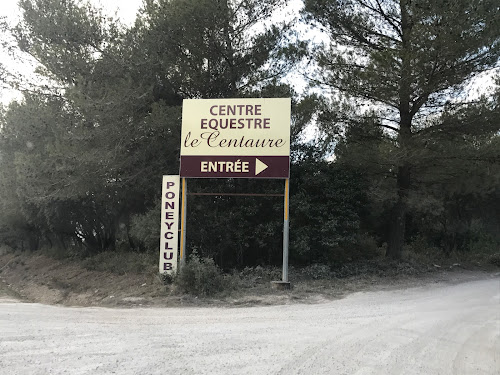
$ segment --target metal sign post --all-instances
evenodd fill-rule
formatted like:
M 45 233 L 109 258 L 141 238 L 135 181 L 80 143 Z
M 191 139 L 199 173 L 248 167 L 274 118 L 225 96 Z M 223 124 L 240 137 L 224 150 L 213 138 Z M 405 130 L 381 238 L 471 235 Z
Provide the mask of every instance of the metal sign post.
M 283 240 L 283 260 L 282 281 L 284 283 L 289 283 L 288 276 L 288 267 L 289 245 L 289 179 L 285 179 L 285 186 L 284 209 L 284 217 Z
M 186 254 L 185 250 L 186 246 L 186 223 L 187 201 L 187 182 L 186 178 L 182 178 L 182 192 L 181 197 L 182 201 L 181 214 L 181 235 L 180 258 L 180 266 L 182 270 L 186 262 Z

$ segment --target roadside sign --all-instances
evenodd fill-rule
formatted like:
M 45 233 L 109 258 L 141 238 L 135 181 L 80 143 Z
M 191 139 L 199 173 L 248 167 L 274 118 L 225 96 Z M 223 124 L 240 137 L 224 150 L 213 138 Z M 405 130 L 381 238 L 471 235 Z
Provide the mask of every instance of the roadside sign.
M 259 98 L 257 99 L 184 99 L 183 104 L 181 146 L 181 177 L 212 178 L 289 178 L 291 98 Z
M 160 254 L 159 267 L 159 272 L 174 275 L 177 269 L 178 249 L 178 233 L 179 211 L 179 201 L 180 179 L 179 175 L 168 175 L 163 176 L 162 185 L 161 220 Z

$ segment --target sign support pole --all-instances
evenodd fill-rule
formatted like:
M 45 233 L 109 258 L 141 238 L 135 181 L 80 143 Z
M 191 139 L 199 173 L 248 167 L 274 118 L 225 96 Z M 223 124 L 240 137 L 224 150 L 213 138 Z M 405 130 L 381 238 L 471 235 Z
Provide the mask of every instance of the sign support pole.
M 285 182 L 284 207 L 284 217 L 283 240 L 283 261 L 282 282 L 284 283 L 288 283 L 288 268 L 289 246 L 289 179 L 286 179 Z
M 273 288 L 282 289 L 290 289 L 289 276 L 289 199 L 291 98 L 230 98 L 226 99 L 183 99 L 180 159 L 180 175 L 182 182 L 180 265 L 179 270 L 186 264 L 186 231 L 187 183 L 185 178 L 230 178 L 285 179 L 283 243 L 283 266 L 282 281 L 272 281 Z M 229 195 L 245 196 L 249 194 L 234 193 Z M 197 195 L 211 195 L 215 193 L 197 193 Z
M 182 193 L 181 197 L 182 201 L 181 214 L 181 231 L 180 262 L 180 269 L 184 268 L 186 261 L 186 250 L 185 252 L 186 244 L 186 223 L 187 201 L 187 182 L 186 178 L 182 178 Z

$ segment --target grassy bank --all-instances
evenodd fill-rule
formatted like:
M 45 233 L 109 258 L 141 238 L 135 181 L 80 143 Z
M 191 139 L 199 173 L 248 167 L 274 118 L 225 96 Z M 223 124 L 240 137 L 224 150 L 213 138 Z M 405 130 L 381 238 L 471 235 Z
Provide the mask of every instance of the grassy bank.
M 169 306 L 210 304 L 235 305 L 289 303 L 295 301 L 304 302 L 340 298 L 348 293 L 357 291 L 418 286 L 429 281 L 453 282 L 469 277 L 479 277 L 494 274 L 500 270 L 499 254 L 486 254 L 466 257 L 461 254 L 456 254 L 446 257 L 436 253 L 420 254 L 406 253 L 403 260 L 397 261 L 380 258 L 360 262 L 328 265 L 315 264 L 304 267 L 290 267 L 289 277 L 294 287 L 289 291 L 276 291 L 271 288 L 271 281 L 281 279 L 281 269 L 277 267 L 250 267 L 223 273 L 209 259 L 197 258 L 189 263 L 185 273 L 171 282 L 167 282 L 157 272 L 157 255 L 128 252 L 108 252 L 83 259 L 73 256 L 62 257 L 49 251 L 33 253 L 5 250 L 0 255 L 0 294 L 40 303 L 91 306 Z

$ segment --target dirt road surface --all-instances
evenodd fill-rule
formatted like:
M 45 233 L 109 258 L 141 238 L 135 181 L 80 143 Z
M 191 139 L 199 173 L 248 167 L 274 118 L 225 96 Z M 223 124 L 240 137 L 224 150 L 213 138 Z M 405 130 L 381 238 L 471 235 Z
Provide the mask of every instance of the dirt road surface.
M 454 285 L 434 284 L 403 290 L 355 293 L 341 300 L 312 304 L 298 304 L 262 307 L 222 308 L 156 308 L 134 309 L 74 308 L 22 303 L 4 298 L 0 300 L 0 374 L 232 374 L 389 374 L 424 375 L 443 374 L 500 374 L 500 280 L 498 276 Z

